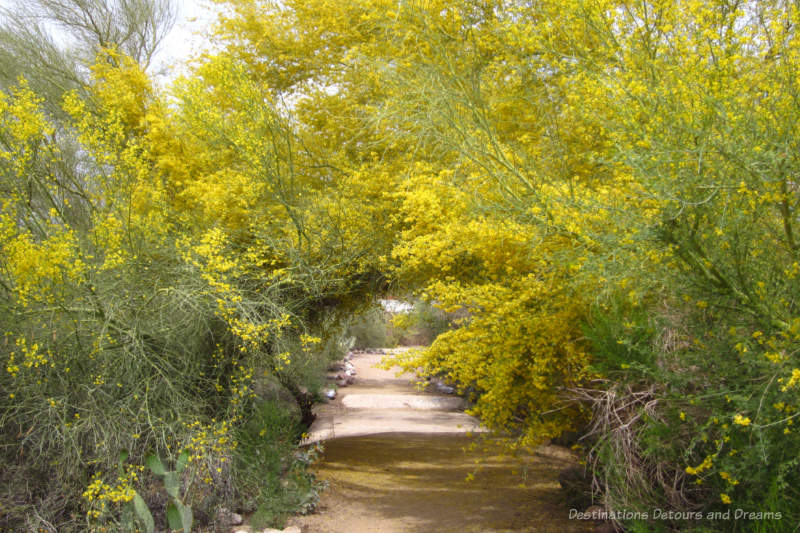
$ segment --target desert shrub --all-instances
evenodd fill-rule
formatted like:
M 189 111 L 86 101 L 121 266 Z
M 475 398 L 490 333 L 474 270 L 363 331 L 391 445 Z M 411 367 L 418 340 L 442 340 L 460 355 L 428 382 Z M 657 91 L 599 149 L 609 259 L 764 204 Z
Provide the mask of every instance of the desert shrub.
M 236 469 L 238 478 L 236 484 L 245 497 L 238 503 L 247 509 L 255 509 L 252 524 L 255 528 L 271 526 L 283 527 L 285 519 L 292 513 L 307 513 L 316 506 L 318 492 L 323 487 L 306 468 L 316 456 L 316 447 L 298 451 L 296 443 L 307 428 L 301 424 L 300 417 L 286 409 L 285 405 L 271 400 L 257 402 L 250 417 L 240 427 L 237 437 L 238 446 L 234 460 L 242 465 Z
M 363 313 L 358 315 L 352 319 L 347 326 L 345 337 L 353 339 L 353 348 L 358 349 L 380 348 L 391 345 L 387 332 L 388 326 L 388 315 L 376 306 Z
M 652 514 L 654 509 L 702 513 L 703 520 L 624 520 L 625 526 L 635 531 L 680 529 L 762 531 L 786 531 L 786 524 L 796 521 L 796 470 L 794 466 L 797 448 L 793 432 L 791 369 L 779 370 L 780 363 L 766 345 L 779 346 L 776 339 L 759 344 L 760 329 L 743 335 L 739 329 L 746 319 L 740 316 L 733 327 L 731 312 L 711 317 L 706 307 L 687 306 L 676 301 L 670 306 L 649 309 L 649 341 L 636 333 L 636 325 L 625 317 L 620 322 L 631 327 L 621 328 L 595 323 L 589 329 L 597 357 L 608 357 L 607 377 L 573 392 L 594 409 L 591 423 L 583 440 L 593 472 L 596 497 L 611 509 L 636 510 Z M 762 519 L 724 518 L 726 512 L 740 509 L 747 513 L 769 512 L 780 514 Z M 628 363 L 619 363 L 622 351 L 629 356 Z M 717 512 L 720 517 L 709 519 L 707 514 Z
M 598 83 L 586 91 L 603 97 L 610 107 L 592 111 L 592 122 L 612 132 L 616 153 L 613 157 L 643 188 L 642 202 L 654 201 L 652 217 L 622 219 L 640 235 L 640 258 L 659 258 L 645 263 L 652 273 L 649 282 L 629 284 L 653 331 L 647 338 L 635 317 L 621 317 L 622 324 L 599 325 L 590 335 L 600 367 L 620 370 L 607 375 L 614 380 L 594 405 L 605 426 L 597 432 L 597 471 L 607 478 L 605 497 L 609 506 L 643 508 L 665 505 L 678 509 L 724 512 L 729 509 L 781 512 L 782 520 L 707 520 L 677 524 L 672 527 L 780 531 L 796 520 L 795 459 L 798 451 L 794 431 L 797 338 L 795 217 L 796 189 L 787 177 L 797 162 L 780 154 L 793 149 L 796 110 L 795 81 L 782 74 L 797 58 L 789 52 L 784 62 L 764 61 L 763 44 L 767 39 L 786 51 L 797 35 L 782 24 L 760 25 L 757 20 L 795 20 L 797 9 L 781 3 L 753 4 L 743 11 L 715 2 L 697 10 L 688 5 L 662 12 L 653 23 L 668 30 L 651 43 L 636 31 L 641 7 L 616 17 L 612 26 L 595 18 L 603 29 L 595 36 L 615 50 L 624 52 L 625 75 L 588 65 L 582 74 Z M 741 91 L 743 78 L 770 80 L 769 98 Z M 704 63 L 696 60 L 722 51 L 731 61 Z M 742 35 L 726 32 L 730 24 L 748 28 Z M 622 406 L 629 416 L 606 416 Z M 620 440 L 629 443 L 631 452 L 619 453 Z M 702 34 L 715 33 L 720 39 L 707 42 Z M 703 94 L 702 103 L 689 95 Z M 762 82 L 744 83 L 752 89 Z M 614 33 L 616 42 L 604 40 Z
M 176 183 L 182 169 L 198 164 L 168 150 L 197 132 L 180 134 L 180 120 L 169 114 L 138 64 L 113 49 L 100 53 L 86 89 L 92 100 L 70 92 L 63 105 L 70 122 L 57 123 L 42 111 L 41 101 L 23 82 L 0 97 L 0 148 L 2 156 L 0 235 L 0 326 L 3 330 L 0 414 L 3 464 L 0 527 L 10 530 L 54 530 L 131 531 L 147 526 L 145 506 L 158 526 L 166 525 L 171 501 L 194 510 L 194 526 L 210 525 L 218 508 L 269 508 L 275 524 L 289 512 L 313 506 L 314 483 L 303 471 L 307 462 L 293 455 L 328 361 L 340 357 L 341 310 L 361 300 L 359 283 L 315 267 L 315 250 L 302 254 L 281 223 L 277 229 L 258 220 L 274 220 L 276 199 L 261 182 L 238 182 L 248 190 L 208 189 L 220 183 Z M 206 201 L 236 202 L 240 195 L 261 196 L 263 211 L 223 207 L 222 218 L 205 218 Z M 297 407 L 297 412 L 265 402 L 257 390 L 259 376 L 272 378 Z M 242 100 L 254 96 L 239 70 L 224 61 L 205 75 L 228 76 L 229 89 Z M 275 114 L 262 113 L 248 127 L 281 129 Z M 149 465 L 152 456 L 180 475 L 180 483 Z M 220 157 L 213 133 L 208 133 L 205 158 Z M 71 160 L 62 145 L 79 145 L 79 160 Z M 259 476 L 269 471 L 270 484 L 256 491 Z M 275 147 L 273 164 L 281 165 L 282 147 Z M 206 112 L 227 113 L 209 103 Z M 240 179 L 232 170 L 224 178 Z M 183 93 L 190 108 L 193 96 Z

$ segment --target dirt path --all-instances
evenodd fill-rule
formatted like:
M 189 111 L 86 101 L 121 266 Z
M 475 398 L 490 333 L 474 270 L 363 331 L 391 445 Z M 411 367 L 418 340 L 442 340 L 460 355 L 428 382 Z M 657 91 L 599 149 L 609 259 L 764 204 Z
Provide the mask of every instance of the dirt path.
M 375 354 L 361 354 L 353 358 L 357 373 L 357 384 L 340 390 L 337 400 L 319 408 L 318 418 L 311 430 L 311 441 L 326 440 L 324 456 L 315 468 L 318 477 L 330 483 L 315 514 L 291 519 L 289 523 L 307 533 L 434 533 L 587 532 L 592 530 L 591 524 L 568 519 L 568 509 L 564 506 L 557 479 L 560 470 L 573 464 L 575 460 L 569 452 L 557 447 L 543 447 L 533 454 L 514 458 L 503 456 L 497 440 L 466 434 L 480 429 L 476 420 L 455 409 L 454 397 L 417 392 L 406 377 L 396 377 L 395 373 L 375 368 L 381 357 Z
M 396 371 L 377 368 L 384 356 L 379 353 L 353 354 L 351 361 L 356 371 L 356 380 L 353 385 L 339 389 L 336 400 L 317 406 L 314 413 L 318 416 L 310 429 L 307 443 L 347 437 L 393 432 L 420 433 L 461 433 L 482 431 L 477 420 L 462 412 L 463 402 L 457 396 L 437 394 L 433 392 L 420 392 L 411 384 L 412 376 L 398 376 Z

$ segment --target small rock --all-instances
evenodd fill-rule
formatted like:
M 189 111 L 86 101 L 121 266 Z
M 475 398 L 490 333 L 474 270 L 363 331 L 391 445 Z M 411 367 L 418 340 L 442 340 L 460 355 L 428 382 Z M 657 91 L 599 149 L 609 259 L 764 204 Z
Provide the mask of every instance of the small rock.
M 216 522 L 221 525 L 226 526 L 235 526 L 243 524 L 243 517 L 239 514 L 233 512 L 226 508 L 223 507 L 218 509 L 216 516 Z
M 336 384 L 341 387 L 344 387 L 352 384 L 356 381 L 354 377 L 345 373 L 341 373 L 336 376 Z
M 456 392 L 455 391 L 454 387 L 453 387 L 436 382 L 436 387 L 438 391 L 444 394 L 453 394 Z
M 591 516 L 591 519 L 597 521 L 604 521 L 608 519 L 608 514 L 602 506 L 596 505 L 592 505 L 585 510 L 583 514 Z
M 336 398 L 336 391 L 333 389 L 327 389 L 324 394 L 329 400 L 332 400 Z

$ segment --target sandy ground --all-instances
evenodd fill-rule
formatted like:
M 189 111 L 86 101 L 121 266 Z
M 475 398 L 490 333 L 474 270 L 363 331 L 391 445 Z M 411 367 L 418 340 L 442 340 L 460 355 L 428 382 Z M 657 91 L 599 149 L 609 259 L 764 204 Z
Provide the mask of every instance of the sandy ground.
M 346 437 L 393 432 L 420 433 L 461 433 L 482 431 L 478 421 L 459 410 L 463 402 L 456 396 L 442 395 L 427 391 L 419 391 L 414 385 L 413 376 L 406 375 L 398 376 L 396 370 L 386 370 L 378 367 L 383 357 L 380 353 L 354 354 L 352 361 L 357 373 L 355 383 L 351 386 L 340 388 L 336 399 L 315 409 L 316 419 L 309 431 L 308 443 Z
M 544 448 L 537 454 L 519 457 L 502 456 L 497 441 L 487 440 L 476 443 L 476 439 L 462 435 L 394 433 L 332 440 L 326 443 L 324 458 L 316 467 L 318 477 L 329 482 L 329 489 L 324 492 L 315 514 L 292 518 L 288 524 L 299 526 L 304 533 L 436 533 L 590 532 L 593 527 L 592 523 L 569 520 L 557 480 L 558 471 L 574 463 L 574 458 L 565 450 L 552 447 Z
M 593 524 L 568 519 L 568 510 L 563 502 L 557 479 L 560 470 L 576 463 L 569 450 L 551 446 L 541 448 L 534 453 L 515 457 L 504 455 L 498 440 L 473 432 L 479 427 L 476 420 L 447 406 L 437 405 L 436 394 L 417 392 L 409 376 L 396 377 L 395 372 L 375 368 L 382 358 L 375 354 L 360 354 L 353 359 L 358 373 L 356 385 L 341 390 L 337 400 L 320 407 L 310 440 L 324 440 L 324 455 L 315 467 L 317 477 L 330 483 L 313 515 L 291 518 L 289 525 L 297 526 L 305 533 L 446 533 L 589 532 Z M 408 407 L 398 409 L 398 394 L 416 398 Z M 348 408 L 346 397 L 359 394 L 371 396 L 351 402 L 364 408 Z M 393 397 L 382 405 L 381 394 Z

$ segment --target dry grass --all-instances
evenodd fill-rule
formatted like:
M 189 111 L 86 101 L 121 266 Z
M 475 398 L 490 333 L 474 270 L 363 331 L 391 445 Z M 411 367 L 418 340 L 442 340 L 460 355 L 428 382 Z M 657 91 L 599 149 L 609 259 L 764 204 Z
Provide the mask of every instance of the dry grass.
M 593 413 L 588 430 L 581 440 L 593 443 L 587 457 L 588 467 L 592 475 L 592 492 L 608 510 L 629 510 L 633 507 L 648 503 L 663 509 L 692 510 L 697 508 L 688 485 L 686 473 L 674 463 L 656 458 L 645 452 L 643 444 L 643 430 L 652 423 L 664 423 L 659 407 L 664 386 L 656 384 L 645 384 L 638 390 L 631 385 L 612 384 L 609 380 L 596 380 L 587 387 L 569 389 L 574 397 L 590 407 Z

